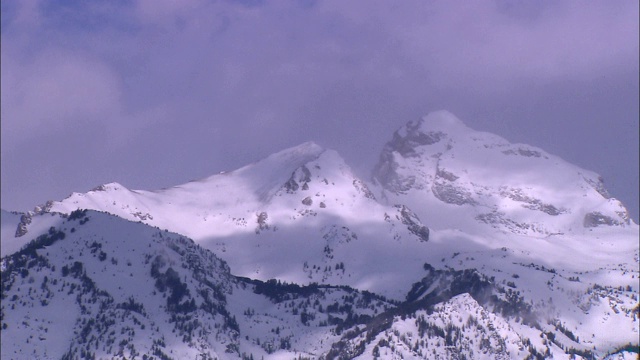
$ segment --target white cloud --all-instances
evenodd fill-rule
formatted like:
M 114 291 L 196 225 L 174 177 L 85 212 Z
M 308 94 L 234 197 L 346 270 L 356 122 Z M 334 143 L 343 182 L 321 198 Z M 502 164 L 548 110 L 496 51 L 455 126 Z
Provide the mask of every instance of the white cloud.
M 447 87 L 474 86 L 483 91 L 491 91 L 497 86 L 508 88 L 519 85 L 523 79 L 547 82 L 559 79 L 589 79 L 621 68 L 638 68 L 638 1 L 611 2 L 607 1 L 569 1 L 540 3 L 536 8 L 520 2 L 492 1 L 403 2 L 391 5 L 385 1 L 368 2 L 366 7 L 357 2 L 329 2 L 320 2 L 324 12 L 341 16 L 354 21 L 364 28 L 368 25 L 377 26 L 377 32 L 398 42 L 404 56 L 416 62 L 427 71 L 434 85 Z
M 71 126 L 76 122 L 103 121 L 121 110 L 121 92 L 118 75 L 102 62 L 72 53 L 53 51 L 40 52 L 34 60 L 27 63 L 19 63 L 12 51 L 3 51 L 2 91 L 3 129 L 22 137 L 67 126 Z
M 213 170 L 233 168 L 279 148 L 312 139 L 340 150 L 347 158 L 375 160 L 375 152 L 400 123 L 434 109 L 448 108 L 470 122 L 476 117 L 499 118 L 504 111 L 533 118 L 544 115 L 539 109 L 553 107 L 550 93 L 559 98 L 581 96 L 580 103 L 591 105 L 595 98 L 603 109 L 614 105 L 579 90 L 585 83 L 597 89 L 608 78 L 608 84 L 623 83 L 638 72 L 638 1 L 560 1 L 524 2 L 508 0 L 452 1 L 323 0 L 306 7 L 295 1 L 268 1 L 245 7 L 241 2 L 197 0 L 140 0 L 132 2 L 83 2 L 63 6 L 51 1 L 43 12 L 39 2 L 19 3 L 11 21 L 3 22 L 2 45 L 2 138 L 3 160 L 20 162 L 4 155 L 18 147 L 9 144 L 27 144 L 53 130 L 68 129 L 83 120 L 89 136 L 102 136 L 102 144 L 124 151 L 152 150 L 157 159 L 174 159 L 176 148 L 194 160 L 202 152 L 239 155 L 219 156 Z M 514 115 L 503 128 L 528 133 L 525 122 Z M 631 90 L 610 85 L 611 97 L 628 99 Z M 187 173 L 202 167 L 195 161 L 177 164 Z M 584 112 L 576 108 L 562 118 L 579 119 Z M 88 151 L 98 154 L 105 150 L 94 144 Z M 146 172 L 129 171 L 142 182 Z

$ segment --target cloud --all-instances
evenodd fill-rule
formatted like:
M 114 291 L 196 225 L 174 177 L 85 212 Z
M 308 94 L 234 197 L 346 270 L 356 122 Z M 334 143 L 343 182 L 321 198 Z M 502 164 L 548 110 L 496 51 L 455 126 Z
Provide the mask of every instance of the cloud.
M 466 92 L 505 94 L 528 83 L 581 80 L 605 76 L 622 68 L 637 71 L 638 55 L 637 2 L 623 2 L 614 6 L 607 2 L 544 2 L 537 6 L 508 1 L 450 2 L 414 2 L 391 5 L 385 1 L 360 2 L 322 1 L 306 7 L 296 3 L 270 2 L 251 4 L 194 0 L 185 2 L 140 0 L 127 7 L 98 8 L 82 9 L 94 16 L 110 17 L 103 27 L 85 29 L 83 23 L 65 30 L 45 16 L 63 16 L 57 11 L 40 12 L 32 17 L 40 23 L 40 31 L 32 32 L 34 37 L 50 31 L 54 40 L 31 39 L 41 60 L 30 66 L 12 67 L 19 83 L 28 88 L 16 94 L 9 103 L 16 106 L 30 95 L 41 102 L 40 112 L 58 114 L 61 119 L 70 113 L 103 114 L 105 107 L 117 107 L 118 96 L 123 97 L 129 113 L 146 112 L 163 104 L 183 113 L 189 113 L 188 107 L 203 107 L 215 114 L 224 106 L 224 113 L 257 129 L 266 124 L 265 113 L 282 121 L 299 121 L 299 113 L 320 98 L 343 92 L 354 83 L 408 93 L 428 87 L 433 91 L 462 88 Z M 82 49 L 88 55 L 83 58 L 73 54 L 55 55 L 50 61 L 47 47 L 68 36 L 78 43 L 62 46 Z M 128 21 L 134 30 L 126 31 L 113 26 Z M 118 89 L 118 77 L 128 79 L 129 83 Z M 31 110 L 30 118 L 42 118 L 35 110 Z
M 93 61 L 73 54 L 54 52 L 43 52 L 32 63 L 20 64 L 8 57 L 1 60 L 8 63 L 2 74 L 3 80 L 2 90 L 3 120 L 3 129 L 17 132 L 19 136 L 26 136 L 30 134 L 70 125 L 79 121 L 98 121 L 118 113 L 120 106 L 120 92 L 117 75 L 106 66 L 98 61 Z
M 490 83 L 511 88 L 524 79 L 547 82 L 559 79 L 582 79 L 601 76 L 622 67 L 638 70 L 638 1 L 619 2 L 591 1 L 538 2 L 534 9 L 530 3 L 513 1 L 433 2 L 418 1 L 402 6 L 389 6 L 385 1 L 375 1 L 363 12 L 360 4 L 352 2 L 324 2 L 324 11 L 331 13 L 337 13 L 360 24 L 377 24 L 380 32 L 397 41 L 405 57 L 419 61 L 419 65 L 429 74 L 429 80 L 440 86 L 457 87 L 464 83 L 491 91 Z
M 11 155 L 53 133 L 63 136 L 80 123 L 85 135 L 101 140 L 82 144 L 86 153 L 98 157 L 104 150 L 147 155 L 155 160 L 132 163 L 124 172 L 147 189 L 158 186 L 148 180 L 150 171 L 154 171 L 153 179 L 166 179 L 165 186 L 224 169 L 229 170 L 287 146 L 311 139 L 338 150 L 350 161 L 367 168 L 391 133 L 401 124 L 434 109 L 448 108 L 466 121 L 489 118 L 476 126 L 521 141 L 544 117 L 582 123 L 589 132 L 583 115 L 611 113 L 609 98 L 624 99 L 615 106 L 625 106 L 638 90 L 616 85 L 638 76 L 638 1 L 550 1 L 528 2 L 506 0 L 458 1 L 276 1 L 138 0 L 106 2 L 2 2 L 2 152 L 6 164 L 21 162 Z M 541 140 L 555 144 L 572 126 L 564 125 L 543 130 L 548 135 L 527 140 L 537 146 Z M 165 164 L 165 173 L 149 168 L 158 163 Z M 621 116 L 632 117 L 637 105 Z M 606 97 L 596 90 L 606 88 Z M 561 114 L 549 116 L 556 108 Z

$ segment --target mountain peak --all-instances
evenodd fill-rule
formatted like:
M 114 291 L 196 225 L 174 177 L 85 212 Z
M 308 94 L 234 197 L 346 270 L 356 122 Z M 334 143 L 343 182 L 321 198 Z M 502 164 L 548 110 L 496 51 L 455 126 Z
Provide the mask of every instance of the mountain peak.
M 127 189 L 127 188 L 119 183 L 115 182 L 110 182 L 98 186 L 90 190 L 91 192 L 102 191 L 114 191 L 123 189 Z
M 271 171 L 275 169 L 277 172 L 284 167 L 288 171 L 292 171 L 306 163 L 316 159 L 327 150 L 312 141 L 309 141 L 280 151 L 272 154 L 252 164 L 250 164 L 235 171 L 241 173 L 249 171 L 254 171 L 258 169 L 262 169 L 265 171 Z
M 481 231 L 475 225 L 488 226 L 504 232 L 542 236 L 560 233 L 582 231 L 604 225 L 630 225 L 630 221 L 623 205 L 616 201 L 607 201 L 608 196 L 596 174 L 573 165 L 538 148 L 524 144 L 512 144 L 498 135 L 472 130 L 450 112 L 438 111 L 429 114 L 417 122 L 410 122 L 395 132 L 392 139 L 385 146 L 373 173 L 374 181 L 385 189 L 388 200 L 409 205 L 424 221 L 447 228 L 463 228 L 467 231 Z
M 316 143 L 312 141 L 308 141 L 292 147 L 280 151 L 273 154 L 266 158 L 281 158 L 285 157 L 290 158 L 316 158 L 326 150 Z
M 471 131 L 462 121 L 449 111 L 445 110 L 440 110 L 429 113 L 416 121 L 410 121 L 400 128 L 395 134 L 395 138 L 401 138 L 410 139 L 418 145 L 429 145 L 436 142 L 446 134 L 453 134 Z
M 447 132 L 465 130 L 469 129 L 462 121 L 449 111 L 445 110 L 438 110 L 430 113 L 423 117 L 419 123 L 420 125 L 420 130 L 425 131 L 429 131 L 438 130 Z
M 324 149 L 324 148 L 315 142 L 313 141 L 307 141 L 295 146 L 288 149 L 290 151 L 296 151 L 302 153 L 319 153 L 325 150 Z M 288 150 L 283 150 L 286 151 Z

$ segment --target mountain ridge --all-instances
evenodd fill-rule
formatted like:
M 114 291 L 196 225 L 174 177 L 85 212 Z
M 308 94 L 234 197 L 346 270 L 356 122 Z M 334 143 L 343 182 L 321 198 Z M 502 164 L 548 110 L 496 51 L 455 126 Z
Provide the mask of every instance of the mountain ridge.
M 534 275 L 543 275 L 553 287 L 567 290 L 568 299 L 558 294 L 552 299 L 530 302 L 520 286 L 531 281 L 530 273 L 518 271 L 522 278 L 509 277 L 511 284 L 482 274 L 486 269 L 455 270 L 451 267 L 437 268 L 425 263 L 423 278 L 412 286 L 404 302 L 389 301 L 377 295 L 344 287 L 300 286 L 293 284 L 233 277 L 223 260 L 183 236 L 100 212 L 77 210 L 68 215 L 39 214 L 34 217 L 34 225 L 43 217 L 56 217 L 57 224 L 39 234 L 18 252 L 2 258 L 2 334 L 17 341 L 2 345 L 2 356 L 82 358 L 123 358 L 146 354 L 168 359 L 198 356 L 243 359 L 260 356 L 270 359 L 295 356 L 324 359 L 347 358 L 449 358 L 462 355 L 482 359 L 505 358 L 590 358 L 595 355 L 606 359 L 633 358 L 633 331 L 621 340 L 613 329 L 625 323 L 637 329 L 637 310 L 630 309 L 637 300 L 637 289 L 597 285 L 590 286 L 583 294 L 581 281 L 589 282 L 589 275 L 581 272 L 582 279 L 567 279 L 563 270 L 532 266 Z M 587 337 L 594 325 L 584 324 L 579 328 L 561 315 L 566 309 L 565 300 L 577 301 L 577 308 L 593 314 L 599 322 L 605 313 L 618 320 L 595 325 L 597 329 L 608 329 L 605 343 Z M 37 338 L 40 345 L 35 348 L 30 344 Z M 65 314 L 65 322 L 56 314 Z M 611 276 L 611 269 L 601 275 Z M 499 250 L 508 255 L 510 250 Z
M 221 358 L 297 356 L 326 359 L 339 358 L 591 358 L 616 354 L 628 359 L 637 350 L 639 273 L 638 226 L 624 215 L 624 205 L 609 197 L 598 176 L 530 145 L 512 144 L 497 135 L 474 131 L 453 115 L 442 110 L 399 128 L 384 148 L 370 184 L 356 176 L 339 154 L 309 141 L 235 170 L 157 191 L 130 190 L 118 183 L 103 184 L 85 194 L 75 193 L 60 202 L 49 202 L 26 214 L 2 212 L 3 284 L 9 273 L 25 292 L 39 284 L 19 275 L 29 262 L 8 272 L 7 264 L 32 255 L 65 267 L 65 259 L 52 257 L 47 247 L 30 253 L 28 242 L 63 231 L 72 239 L 78 239 L 77 229 L 70 233 L 69 221 L 116 216 L 129 220 L 125 225 L 112 219 L 113 227 L 96 228 L 103 220 L 89 222 L 93 240 L 108 249 L 103 240 L 136 225 L 147 235 L 181 237 L 205 257 L 215 257 L 228 266 L 219 276 L 236 276 L 237 295 L 221 307 L 230 317 L 211 321 L 221 327 L 235 315 L 239 330 L 224 333 L 229 350 L 205 335 L 202 342 Z M 71 257 L 91 264 L 103 252 L 89 240 Z M 271 299 L 266 314 L 254 318 L 252 301 L 263 303 L 263 294 Z M 198 274 L 178 272 L 190 283 L 199 284 Z M 189 287 L 195 306 L 204 302 L 196 289 Z M 175 278 L 165 265 L 155 276 Z M 125 251 L 115 261 L 125 264 L 130 253 Z M 182 299 L 176 304 L 192 310 L 191 301 Z M 190 354 L 200 345 L 184 340 Z M 20 324 L 19 317 L 10 316 L 10 329 Z M 270 320 L 281 325 L 269 328 L 257 325 Z M 130 273 L 133 282 L 150 275 Z M 145 348 L 148 355 L 158 345 L 149 343 Z M 360 312 L 352 312 L 362 300 Z
M 379 204 L 365 182 L 357 177 L 336 151 L 323 149 L 314 143 L 308 142 L 296 147 L 284 150 L 237 170 L 211 176 L 204 179 L 159 191 L 131 191 L 119 185 L 109 184 L 86 194 L 75 194 L 60 202 L 54 202 L 47 206 L 48 211 L 68 213 L 78 208 L 88 208 L 112 213 L 132 221 L 138 221 L 186 235 L 224 258 L 238 275 L 265 280 L 272 278 L 303 284 L 314 282 L 347 285 L 362 284 L 361 290 L 375 291 L 394 298 L 402 297 L 411 283 L 392 263 L 380 267 L 373 275 L 363 267 L 343 269 L 342 265 L 348 257 L 357 258 L 358 248 L 368 246 L 381 257 L 387 252 L 406 251 L 410 257 L 409 248 L 393 249 L 386 238 L 393 238 L 395 242 L 419 243 L 428 241 L 429 230 L 411 210 L 405 207 Z M 419 273 L 421 264 L 415 261 L 410 272 Z M 383 279 L 394 279 L 395 286 L 383 286 Z M 344 249 L 338 255 L 333 252 L 338 248 Z

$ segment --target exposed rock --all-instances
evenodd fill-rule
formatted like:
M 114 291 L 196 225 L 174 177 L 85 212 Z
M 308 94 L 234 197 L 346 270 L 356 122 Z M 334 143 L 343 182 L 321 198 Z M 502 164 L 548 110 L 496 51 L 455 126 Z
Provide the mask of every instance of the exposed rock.
M 535 232 L 545 234 L 549 234 L 548 230 L 538 224 L 518 222 L 507 217 L 505 213 L 496 211 L 488 213 L 483 213 L 476 216 L 475 219 L 491 226 L 496 229 L 505 228 L 511 232 L 517 234 L 526 234 L 530 232 Z
M 301 186 L 303 190 L 308 190 L 309 188 L 308 184 L 311 180 L 311 174 L 308 168 L 304 165 L 294 171 L 288 181 L 283 186 L 285 190 L 289 193 L 295 193 Z
M 263 211 L 256 215 L 257 219 L 257 223 L 258 225 L 256 229 L 256 233 L 259 233 L 260 230 L 264 230 L 269 229 L 269 225 L 267 223 L 268 215 L 267 213 Z
M 443 169 L 439 167 L 436 170 L 436 176 L 437 178 L 441 178 L 452 182 L 460 178 L 454 174 Z
M 398 174 L 398 165 L 393 156 L 400 156 L 406 158 L 418 156 L 415 148 L 419 146 L 430 145 L 436 144 L 448 136 L 444 133 L 440 131 L 423 132 L 419 130 L 423 120 L 422 120 L 417 122 L 409 122 L 405 127 L 406 131 L 406 135 L 401 135 L 400 131 L 395 132 L 392 139 L 384 147 L 377 164 L 373 171 L 373 179 L 388 190 L 398 194 L 404 193 L 413 187 L 416 182 L 415 176 L 401 177 Z
M 616 211 L 616 213 L 620 218 L 624 220 L 624 223 L 628 225 L 631 223 L 631 219 L 628 211 L 625 207 L 624 209 L 620 211 Z
M 586 182 L 591 186 L 600 194 L 606 199 L 610 199 L 612 197 L 611 196 L 606 189 L 602 177 L 598 177 L 598 181 L 595 181 L 587 177 L 583 177 Z
M 153 220 L 153 216 L 152 215 L 148 213 L 143 213 L 139 211 L 131 214 L 142 221 L 149 220 Z
M 457 205 L 463 205 L 467 204 L 471 205 L 475 205 L 476 201 L 472 197 L 472 195 L 469 191 L 462 187 L 457 187 L 448 182 L 438 181 L 432 187 L 432 191 L 435 197 L 442 201 L 446 203 Z
M 415 147 L 423 145 L 433 145 L 447 136 L 442 132 L 433 132 L 423 133 L 418 131 L 408 123 L 407 127 L 408 133 L 404 138 L 396 132 L 391 142 L 386 145 L 394 148 L 392 149 L 404 157 L 409 157 L 416 156 Z
M 46 213 L 50 211 L 53 205 L 53 201 L 50 200 L 45 203 L 46 204 L 36 206 L 33 211 L 36 214 L 41 214 Z
M 95 191 L 93 192 L 100 191 L 106 191 L 107 189 L 105 185 L 103 184 L 104 185 L 100 185 L 90 190 L 91 191 Z
M 538 210 L 553 216 L 556 216 L 565 212 L 567 211 L 564 209 L 559 209 L 554 206 L 549 204 L 535 203 L 534 204 L 526 205 L 522 205 L 526 208 L 533 210 Z
M 508 155 L 518 155 L 528 157 L 534 157 L 538 158 L 543 156 L 542 155 L 539 151 L 537 151 L 521 147 L 517 149 L 516 150 L 512 149 L 502 151 L 503 154 Z
M 429 231 L 428 227 L 423 225 L 417 215 L 407 207 L 404 205 L 395 205 L 396 208 L 399 209 L 400 215 L 400 219 L 404 225 L 407 225 L 408 230 L 415 235 L 425 242 L 429 240 Z
M 28 232 L 27 227 L 27 225 L 31 223 L 32 219 L 31 215 L 32 214 L 28 213 L 27 214 L 23 214 L 21 217 L 15 233 L 15 237 L 20 237 L 24 235 Z
M 312 197 L 307 197 L 302 200 L 302 204 L 309 206 L 312 205 L 313 201 L 311 198 Z
M 583 225 L 588 228 L 591 227 L 597 227 L 602 225 L 611 226 L 615 226 L 622 225 L 623 223 L 609 216 L 603 214 L 599 212 L 590 212 L 585 215 Z
M 502 196 L 510 198 L 511 200 L 524 203 L 522 206 L 529 209 L 534 210 L 541 211 L 550 215 L 555 216 L 569 211 L 563 208 L 558 208 L 553 205 L 544 203 L 540 200 L 526 195 L 521 189 L 515 189 L 513 188 L 508 190 L 504 190 L 500 193 Z
M 358 179 L 354 179 L 353 182 L 353 186 L 361 193 L 367 198 L 375 200 L 375 196 L 374 195 L 365 183 Z
M 284 189 L 289 193 L 293 193 L 297 191 L 299 187 L 298 183 L 294 180 L 293 175 L 292 176 L 284 185 Z
M 398 164 L 394 161 L 392 152 L 387 153 L 383 152 L 381 155 L 380 160 L 374 170 L 373 177 L 374 181 L 378 183 L 388 190 L 396 194 L 404 194 L 414 186 L 416 182 L 415 175 L 401 177 L 397 172 Z

